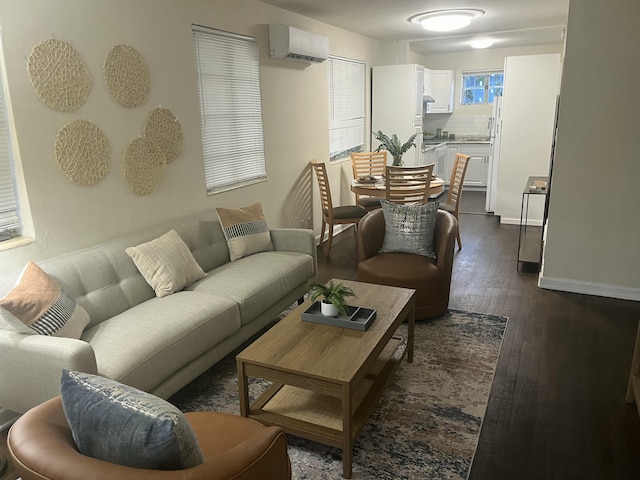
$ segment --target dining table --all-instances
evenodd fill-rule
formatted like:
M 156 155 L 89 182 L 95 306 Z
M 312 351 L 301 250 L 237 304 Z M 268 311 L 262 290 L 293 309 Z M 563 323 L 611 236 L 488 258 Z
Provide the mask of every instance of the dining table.
M 384 178 L 376 176 L 374 181 L 361 181 L 358 179 L 353 179 L 351 182 L 351 191 L 358 195 L 378 197 L 386 198 L 386 186 Z M 430 191 L 429 198 L 436 198 L 444 192 L 445 186 L 445 181 L 437 176 L 433 176 L 430 185 Z

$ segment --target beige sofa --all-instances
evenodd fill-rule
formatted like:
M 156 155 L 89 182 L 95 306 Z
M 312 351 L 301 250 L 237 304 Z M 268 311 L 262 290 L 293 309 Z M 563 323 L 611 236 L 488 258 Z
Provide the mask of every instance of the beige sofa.
M 0 407 L 20 413 L 60 393 L 60 376 L 62 368 L 100 374 L 149 392 L 166 399 L 213 365 L 277 317 L 280 312 L 305 294 L 307 282 L 316 277 L 317 265 L 315 239 L 312 231 L 303 229 L 270 229 L 274 250 L 257 253 L 231 262 L 226 241 L 215 211 L 211 210 L 42 262 L 37 264 L 88 312 L 91 320 L 78 340 L 44 335 L 29 335 L 0 328 Z M 157 238 L 172 229 L 180 235 L 207 276 L 178 292 L 159 298 L 141 275 L 125 249 Z M 12 288 L 20 272 L 0 276 L 0 298 Z

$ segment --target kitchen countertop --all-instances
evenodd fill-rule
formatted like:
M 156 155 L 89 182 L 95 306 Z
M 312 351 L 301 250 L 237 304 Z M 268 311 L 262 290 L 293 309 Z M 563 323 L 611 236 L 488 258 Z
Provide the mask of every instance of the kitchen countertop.
M 461 136 L 453 140 L 423 140 L 422 147 L 423 152 L 434 149 L 440 145 L 473 143 L 476 144 L 490 144 L 490 139 L 486 136 Z

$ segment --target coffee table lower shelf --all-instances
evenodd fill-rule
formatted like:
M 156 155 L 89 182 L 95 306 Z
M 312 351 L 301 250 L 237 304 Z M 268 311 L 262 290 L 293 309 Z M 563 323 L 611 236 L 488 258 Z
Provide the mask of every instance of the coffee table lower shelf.
M 257 420 L 266 425 L 276 425 L 281 427 L 285 432 L 331 446 L 345 449 L 344 422 L 350 420 L 351 438 L 347 441 L 348 448 L 352 448 L 353 444 L 370 416 L 389 381 L 404 357 L 407 345 L 406 339 L 393 337 L 382 352 L 365 378 L 356 386 L 353 394 L 352 411 L 350 417 L 343 411 L 343 397 L 341 388 L 336 388 L 335 392 L 321 393 L 311 390 L 313 386 L 312 379 L 304 388 L 278 382 L 271 385 L 250 407 L 248 417 Z

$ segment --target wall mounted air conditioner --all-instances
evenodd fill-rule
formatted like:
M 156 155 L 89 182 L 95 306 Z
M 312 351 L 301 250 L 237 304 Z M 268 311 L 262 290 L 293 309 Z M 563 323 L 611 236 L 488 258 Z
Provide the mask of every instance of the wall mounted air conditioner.
M 329 42 L 327 37 L 322 36 L 308 32 L 286 25 L 274 24 L 276 25 L 269 25 L 269 35 L 270 57 L 274 58 L 287 59 L 308 63 L 320 63 L 326 60 L 329 54 Z

